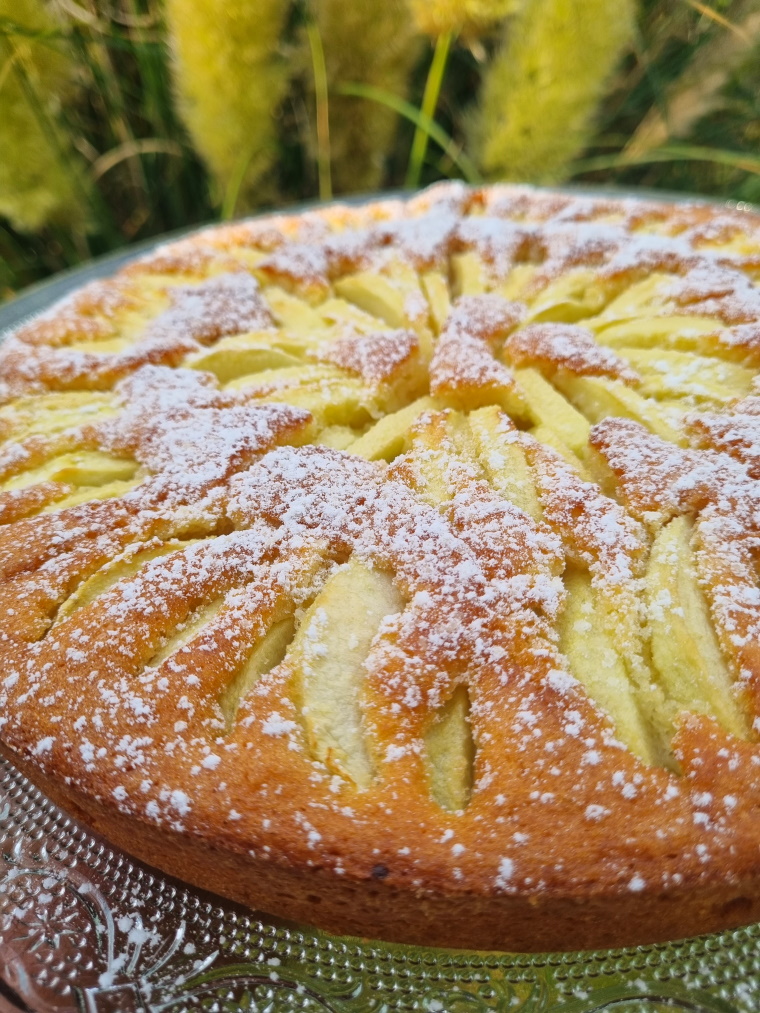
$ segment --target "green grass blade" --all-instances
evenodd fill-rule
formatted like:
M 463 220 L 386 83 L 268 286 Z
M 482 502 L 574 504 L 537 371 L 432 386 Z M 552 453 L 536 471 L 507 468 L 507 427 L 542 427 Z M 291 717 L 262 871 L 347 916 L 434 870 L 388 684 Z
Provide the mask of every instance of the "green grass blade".
M 335 91 L 339 94 L 367 99 L 387 106 L 422 130 L 443 150 L 462 173 L 466 181 L 472 184 L 482 183 L 482 177 L 474 164 L 456 144 L 446 131 L 430 117 L 405 100 L 380 88 L 358 83 L 345 83 L 336 87 Z
M 704 161 L 724 165 L 750 173 L 760 175 L 760 157 L 756 157 L 740 152 L 703 146 L 683 145 L 674 145 L 653 150 L 640 156 L 628 156 L 623 153 L 595 156 L 575 162 L 572 168 L 572 176 L 588 172 L 609 169 L 621 169 L 654 163 L 682 161 Z
M 221 221 L 229 221 L 234 217 L 242 185 L 253 156 L 253 150 L 246 150 L 242 155 L 225 188 L 219 215 Z
M 307 33 L 311 53 L 316 103 L 317 160 L 320 200 L 331 200 L 332 194 L 329 124 L 328 87 L 324 51 L 318 27 L 313 21 L 307 24 Z
M 60 29 L 34 29 L 26 27 L 7 18 L 0 18 L 0 35 L 7 36 L 18 36 L 31 41 L 46 43 L 58 42 L 62 39 L 66 39 L 66 34 Z
M 429 70 L 424 91 L 421 112 L 429 121 L 433 121 L 440 94 L 443 79 L 452 41 L 452 32 L 447 32 L 437 37 L 432 61 Z M 418 122 L 414 135 L 406 178 L 406 187 L 411 188 L 418 188 L 430 134 Z

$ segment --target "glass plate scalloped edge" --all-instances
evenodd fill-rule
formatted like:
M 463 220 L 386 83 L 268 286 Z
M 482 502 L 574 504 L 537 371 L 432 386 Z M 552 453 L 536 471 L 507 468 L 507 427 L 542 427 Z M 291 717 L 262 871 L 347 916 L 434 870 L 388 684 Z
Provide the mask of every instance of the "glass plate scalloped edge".
M 760 1007 L 760 925 L 685 941 L 609 951 L 544 954 L 505 954 L 439 950 L 336 937 L 258 917 L 233 904 L 177 883 L 110 847 L 57 808 L 8 762 L 0 759 L 0 1010 L 32 1010 L 41 1013 L 153 1013 L 188 1010 L 284 1013 L 288 1011 L 476 1013 L 489 1010 L 520 1013 L 586 1013 L 613 1009 L 618 1013 L 657 1013 L 672 1010 L 694 1013 L 750 1013 Z M 43 310 L 74 287 L 111 272 L 153 243 L 107 258 L 37 286 L 0 309 L 0 332 Z

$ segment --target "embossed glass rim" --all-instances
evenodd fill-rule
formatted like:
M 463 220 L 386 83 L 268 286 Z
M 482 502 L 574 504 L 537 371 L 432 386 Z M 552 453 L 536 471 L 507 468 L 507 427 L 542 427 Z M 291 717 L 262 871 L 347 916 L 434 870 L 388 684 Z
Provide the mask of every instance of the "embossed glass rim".
M 340 1013 L 428 1010 L 432 1013 L 485 1013 L 491 1009 L 519 1013 L 592 1013 L 611 1008 L 623 1013 L 658 1013 L 667 1009 L 693 1013 L 751 1013 L 760 1001 L 760 925 L 709 936 L 618 950 L 529 954 L 437 949 L 330 935 L 313 929 L 277 924 L 224 900 L 173 880 L 119 851 L 57 807 L 7 760 L 0 758 L 0 858 L 13 865 L 13 835 L 32 847 L 39 870 L 21 869 L 20 874 L 55 875 L 59 882 L 89 895 L 112 889 L 123 902 L 125 892 L 143 904 L 156 897 L 167 912 L 168 932 L 160 947 L 180 960 L 157 982 L 150 980 L 161 960 L 124 982 L 98 979 L 98 986 L 74 987 L 77 1005 L 39 1007 L 45 1010 L 122 1010 L 120 995 L 133 988 L 141 1004 L 122 1008 L 150 1013 L 171 1009 L 278 1011 L 315 1008 Z M 171 929 L 179 922 L 178 942 L 187 923 L 219 945 L 202 963 L 201 973 L 189 974 L 176 945 L 171 944 Z M 272 1001 L 236 1006 L 235 986 L 248 991 L 252 983 L 274 996 Z M 84 886 L 66 882 L 68 869 L 72 878 L 82 860 L 87 874 Z M 157 986 L 170 991 L 170 998 L 152 1006 L 148 999 Z M 292 997 L 309 993 L 317 1005 L 292 1005 Z M 215 1003 L 213 990 L 225 992 L 233 1005 Z M 34 1001 L 36 983 L 27 976 L 26 989 Z M 117 1005 L 99 1006 L 102 996 L 112 999 L 115 992 Z M 13 1004 L 10 1011 L 39 1008 Z M 3 841 L 2 824 L 8 824 L 12 824 Z M 301 963 L 311 967 L 299 976 Z M 5 1010 L 0 986 L 0 1012 Z M 117 921 L 118 907 L 108 918 Z M 4 941 L 0 934 L 0 959 Z
M 90 861 L 135 871 L 135 877 L 147 892 L 157 887 L 188 911 L 200 911 L 235 936 L 223 954 L 225 960 L 248 948 L 312 950 L 327 964 L 351 968 L 360 963 L 363 971 L 381 982 L 376 1009 L 450 1010 L 429 997 L 420 1005 L 385 1005 L 381 995 L 394 988 L 388 968 L 402 967 L 408 976 L 445 988 L 466 974 L 483 971 L 488 979 L 526 985 L 549 980 L 564 1013 L 615 1008 L 633 1013 L 635 1003 L 642 1009 L 674 1008 L 701 1012 L 759 1008 L 760 1002 L 760 924 L 682 940 L 621 949 L 530 954 L 440 949 L 334 936 L 309 927 L 289 926 L 177 881 L 125 854 L 56 806 L 9 762 L 0 758 L 0 850 L 10 840 L 2 834 L 4 790 L 17 806 L 11 817 L 18 832 L 28 839 L 42 842 L 42 854 L 65 856 L 73 848 L 86 852 Z M 110 275 L 127 263 L 163 244 L 223 223 L 211 223 L 154 238 L 122 251 L 115 252 L 31 286 L 0 308 L 0 341 L 23 322 L 47 309 L 57 300 L 90 281 Z M 552 188 L 545 191 L 579 196 L 651 199 L 676 203 L 697 203 L 749 211 L 758 210 L 745 202 L 717 201 L 690 195 L 583 186 Z M 293 214 L 334 204 L 360 204 L 375 200 L 412 196 L 404 191 L 371 194 L 328 202 L 311 202 L 243 219 Z M 648 982 L 657 988 L 636 996 L 621 994 L 617 985 L 633 979 L 638 988 Z M 467 1005 L 467 1009 L 525 1008 L 515 993 L 508 1005 Z M 693 1000 L 686 1005 L 683 991 L 671 993 L 670 984 L 684 986 Z M 529 1009 L 547 1010 L 546 997 Z M 588 997 L 578 997 L 578 989 L 589 991 Z M 342 1005 L 321 1007 L 342 1010 Z

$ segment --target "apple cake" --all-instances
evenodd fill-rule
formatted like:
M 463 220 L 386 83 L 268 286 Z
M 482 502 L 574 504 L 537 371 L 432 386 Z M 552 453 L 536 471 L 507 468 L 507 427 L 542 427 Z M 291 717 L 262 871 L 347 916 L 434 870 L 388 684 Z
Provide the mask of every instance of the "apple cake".
M 423 944 L 527 951 L 610 946 L 676 938 L 760 919 L 760 218 L 740 208 L 446 184 L 409 198 L 330 206 L 207 229 L 163 247 L 71 295 L 9 336 L 1 350 L 0 731 L 4 753 L 57 801 L 118 845 L 171 874 L 271 914 L 341 932 Z

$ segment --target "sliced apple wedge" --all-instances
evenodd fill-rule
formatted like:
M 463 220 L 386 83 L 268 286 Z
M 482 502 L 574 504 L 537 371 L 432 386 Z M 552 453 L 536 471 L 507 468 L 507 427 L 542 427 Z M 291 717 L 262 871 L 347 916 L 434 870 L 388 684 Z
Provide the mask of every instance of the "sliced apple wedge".
M 680 710 L 691 710 L 712 715 L 726 730 L 742 738 L 749 737 L 748 720 L 732 690 L 732 681 L 718 644 L 706 601 L 699 585 L 691 544 L 692 524 L 686 516 L 675 517 L 658 534 L 653 545 L 646 581 L 652 658 L 674 715 Z
M 433 719 L 425 735 L 425 749 L 430 790 L 433 798 L 442 808 L 451 811 L 462 811 L 466 808 L 472 791 L 475 748 L 469 718 L 470 703 L 466 687 L 459 686 Z
M 361 703 L 365 674 L 364 663 L 382 619 L 403 609 L 403 601 L 390 575 L 378 569 L 372 569 L 354 557 L 330 578 L 303 618 L 286 659 L 293 667 L 311 754 L 334 772 L 350 779 L 359 787 L 368 787 L 373 777 L 374 763 L 367 745 Z
M 559 624 L 560 648 L 568 660 L 571 672 L 584 686 L 589 695 L 614 722 L 617 737 L 644 761 L 651 764 L 657 762 L 659 752 L 652 733 L 638 702 L 636 690 L 629 677 L 627 666 L 616 645 L 615 638 L 604 610 L 596 599 L 588 572 L 572 569 L 565 575 L 566 605 Z

